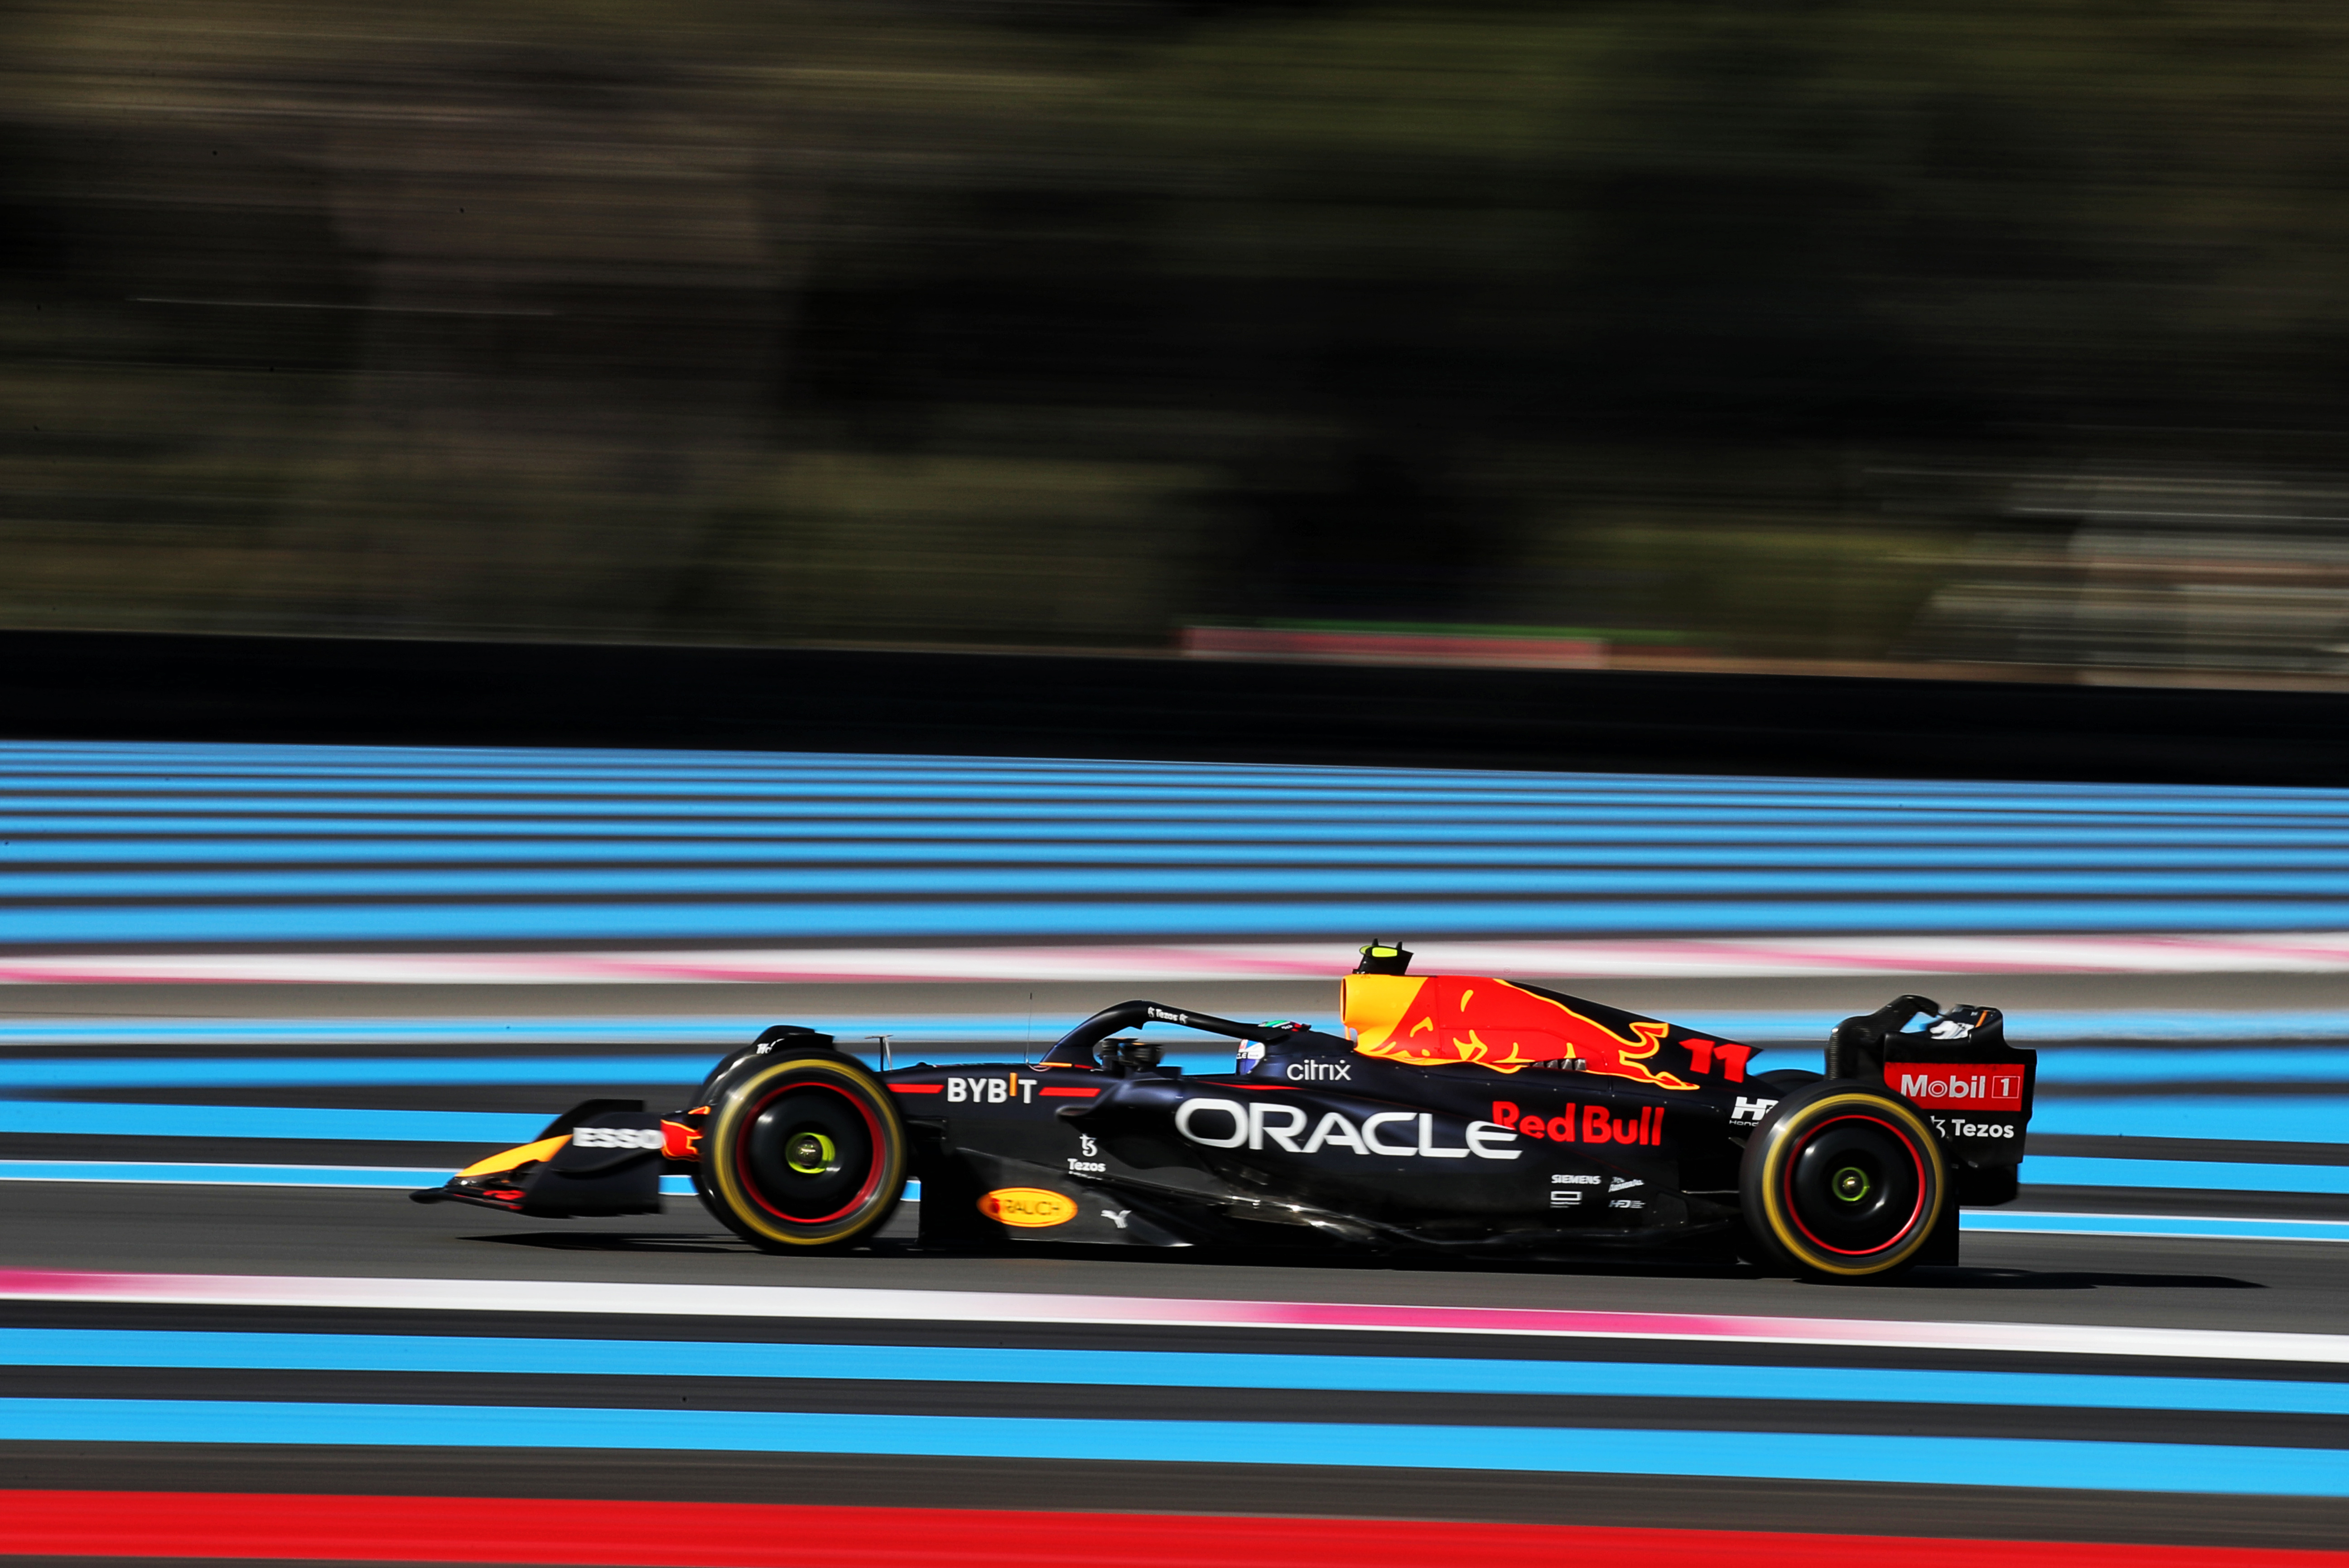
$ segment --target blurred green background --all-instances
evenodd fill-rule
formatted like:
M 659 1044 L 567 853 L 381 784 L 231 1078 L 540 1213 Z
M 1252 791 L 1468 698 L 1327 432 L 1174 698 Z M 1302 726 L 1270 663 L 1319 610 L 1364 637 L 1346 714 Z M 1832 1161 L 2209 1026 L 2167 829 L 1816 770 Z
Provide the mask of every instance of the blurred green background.
M 2349 14 L 2313 5 L 2016 3 L 1210 5 L 1148 3 L 362 5 L 33 0 L 0 18 L 0 625 L 392 635 L 1172 649 L 1193 625 L 1549 629 L 1599 641 L 1612 663 L 1836 669 L 1868 666 L 2330 685 L 2349 667 Z

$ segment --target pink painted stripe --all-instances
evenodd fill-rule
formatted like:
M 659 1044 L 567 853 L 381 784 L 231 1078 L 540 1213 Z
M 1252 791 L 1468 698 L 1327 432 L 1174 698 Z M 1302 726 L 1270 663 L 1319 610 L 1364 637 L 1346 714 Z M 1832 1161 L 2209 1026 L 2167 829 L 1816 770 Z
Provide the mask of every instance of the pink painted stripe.
M 889 1321 L 988 1324 L 1004 1323 L 1335 1330 L 1412 1334 L 1702 1341 L 2349 1365 L 2349 1335 L 2005 1322 L 1916 1321 L 1403 1304 L 781 1286 L 697 1285 L 606 1282 L 167 1274 L 0 1270 L 0 1299 L 358 1309 Z
M 0 958 L 0 983 L 140 982 L 630 984 L 802 981 L 1076 981 L 1102 982 L 1333 978 L 1345 966 L 1342 952 L 1326 942 L 1154 945 L 497 952 L 276 952 L 35 954 Z M 1976 973 L 2349 972 L 2349 932 L 2302 933 L 1907 937 L 1426 942 L 1419 949 L 1421 971 L 1572 979 Z

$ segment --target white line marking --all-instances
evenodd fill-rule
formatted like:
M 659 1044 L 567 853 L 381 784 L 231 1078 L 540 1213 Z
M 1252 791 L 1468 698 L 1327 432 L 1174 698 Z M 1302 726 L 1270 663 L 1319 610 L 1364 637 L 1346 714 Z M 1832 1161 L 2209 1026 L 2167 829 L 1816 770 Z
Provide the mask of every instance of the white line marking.
M 1266 1328 L 1614 1339 L 1651 1339 L 2349 1365 L 2349 1335 L 2025 1323 L 1963 1323 L 1465 1307 L 786 1286 L 734 1286 L 556 1281 L 197 1275 L 0 1270 L 0 1299 L 172 1304 L 1004 1324 Z

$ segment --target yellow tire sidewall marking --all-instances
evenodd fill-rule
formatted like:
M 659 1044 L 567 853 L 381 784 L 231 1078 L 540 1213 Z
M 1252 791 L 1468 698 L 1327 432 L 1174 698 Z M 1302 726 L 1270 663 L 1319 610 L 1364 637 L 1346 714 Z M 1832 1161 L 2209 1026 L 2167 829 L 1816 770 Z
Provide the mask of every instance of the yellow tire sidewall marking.
M 870 1210 L 862 1207 L 835 1229 L 817 1235 L 774 1229 L 764 1208 L 742 1187 L 736 1168 L 735 1147 L 744 1130 L 739 1124 L 769 1083 L 793 1071 L 809 1068 L 854 1086 L 868 1098 L 876 1119 L 892 1131 L 885 1133 L 884 1168 L 877 1190 L 885 1191 L 902 1187 L 905 1156 L 905 1140 L 885 1097 L 886 1090 L 861 1070 L 827 1056 L 781 1060 L 768 1064 L 728 1091 L 725 1105 L 713 1114 L 705 1167 L 711 1185 L 730 1211 L 743 1222 L 777 1243 L 816 1248 L 854 1234 L 869 1224 Z
M 1927 1242 L 1936 1223 L 1947 1187 L 1947 1168 L 1937 1141 L 1920 1115 L 1891 1097 L 1856 1091 L 1829 1096 L 1801 1106 L 1797 1129 L 1847 1110 L 1860 1109 L 1898 1119 L 1925 1152 L 1930 1187 L 1929 1212 L 1916 1231 L 1899 1250 L 1861 1265 L 1829 1261 L 1792 1224 L 1783 1199 L 1785 1168 L 1796 1139 L 1781 1128 L 1775 1128 L 1764 1165 L 1761 1193 L 1764 1210 L 1779 1246 L 1807 1267 L 1848 1277 L 1860 1277 L 1882 1272 L 1906 1260 Z

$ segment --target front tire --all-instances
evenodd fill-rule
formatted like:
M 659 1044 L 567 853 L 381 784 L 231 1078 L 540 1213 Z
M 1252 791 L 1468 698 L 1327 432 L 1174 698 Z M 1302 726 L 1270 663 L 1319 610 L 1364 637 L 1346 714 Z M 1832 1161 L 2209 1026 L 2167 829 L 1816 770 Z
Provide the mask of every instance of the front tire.
M 885 1086 L 861 1064 L 831 1052 L 790 1053 L 733 1075 L 720 1085 L 709 1111 L 697 1189 L 710 1212 L 735 1232 L 762 1250 L 785 1253 L 838 1250 L 866 1237 L 884 1224 L 901 1199 L 907 1174 L 907 1139 Z
M 1826 1080 L 1803 1086 L 1781 1100 L 1748 1142 L 1741 1172 L 1741 1199 L 1748 1229 L 1771 1259 L 1810 1279 L 1841 1282 L 1881 1282 L 1903 1272 L 1921 1257 L 1949 1196 L 1949 1176 L 1937 1140 L 1924 1116 L 1904 1099 L 1858 1080 Z

